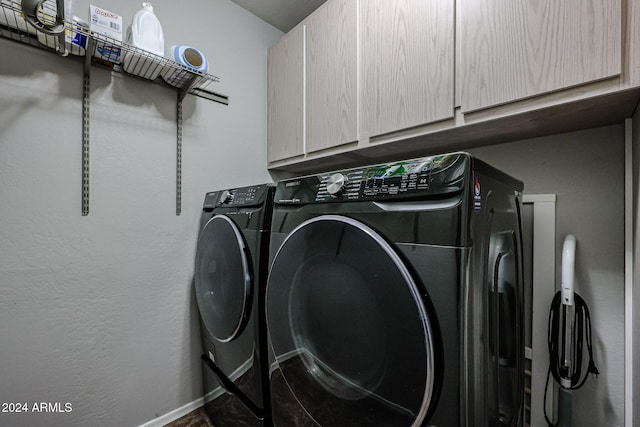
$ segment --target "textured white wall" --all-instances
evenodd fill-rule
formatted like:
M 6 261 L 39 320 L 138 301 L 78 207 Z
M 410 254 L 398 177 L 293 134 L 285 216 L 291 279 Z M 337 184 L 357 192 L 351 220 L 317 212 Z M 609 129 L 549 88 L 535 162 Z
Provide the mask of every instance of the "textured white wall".
M 208 57 L 211 72 L 223 80 L 210 88 L 230 96 L 229 107 L 190 96 L 184 101 L 183 215 L 175 216 L 176 94 L 173 90 L 92 67 L 91 104 L 91 211 L 89 217 L 81 217 L 81 122 L 82 70 L 81 63 L 0 39 L 0 379 L 0 402 L 40 403 L 72 403 L 72 412 L 57 414 L 0 414 L 0 425 L 136 426 L 201 397 L 198 317 L 192 290 L 193 265 L 199 215 L 204 193 L 209 190 L 271 181 L 266 167 L 266 50 L 283 34 L 227 0 L 188 2 L 156 0 L 152 3 L 164 29 L 166 45 L 187 44 L 199 48 Z M 115 0 L 93 3 L 121 14 L 127 26 L 142 2 Z M 90 0 L 74 1 L 74 13 L 87 20 Z
M 590 309 L 592 327 L 594 357 L 601 376 L 589 378 L 583 388 L 573 392 L 573 426 L 623 426 L 625 397 L 624 306 L 624 129 L 623 124 L 601 128 L 515 142 L 472 150 L 481 159 L 523 180 L 526 194 L 556 194 L 556 285 L 560 285 L 562 245 L 566 234 L 574 234 L 577 240 L 576 263 L 576 292 L 583 297 Z M 547 325 L 547 313 L 543 313 L 541 320 Z M 546 352 L 539 357 L 549 358 Z

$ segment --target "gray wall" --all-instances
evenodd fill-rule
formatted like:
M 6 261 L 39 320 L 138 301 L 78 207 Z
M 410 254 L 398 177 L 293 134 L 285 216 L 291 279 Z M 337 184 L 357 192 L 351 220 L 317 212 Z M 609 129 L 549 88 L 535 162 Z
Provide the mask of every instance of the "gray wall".
M 199 215 L 204 193 L 214 189 L 271 181 L 266 166 L 266 50 L 283 34 L 227 0 L 188 2 L 156 0 L 152 3 L 164 30 L 166 45 L 186 44 L 198 47 L 209 58 L 210 72 L 223 80 L 210 88 L 230 96 L 229 107 L 189 96 L 184 101 L 183 215 L 175 216 L 176 93 L 172 90 L 93 67 L 91 98 L 91 211 L 89 217 L 81 217 L 81 118 L 82 70 L 80 62 L 0 39 L 0 379 L 0 402 L 71 402 L 72 412 L 65 414 L 0 414 L 0 425 L 71 425 L 137 426 L 201 397 L 198 321 L 192 289 L 193 265 Z M 142 1 L 114 0 L 94 3 L 122 15 L 127 26 Z M 74 1 L 74 14 L 88 20 L 89 0 Z
M 583 388 L 573 392 L 573 426 L 624 426 L 624 336 L 624 125 L 606 127 L 504 144 L 472 150 L 481 159 L 523 180 L 526 194 L 557 194 L 556 247 L 556 285 L 560 284 L 562 243 L 566 234 L 575 234 L 577 241 L 576 264 L 576 290 L 585 300 L 591 312 L 593 335 L 594 357 L 601 376 L 589 378 Z M 542 357 L 548 358 L 546 350 Z

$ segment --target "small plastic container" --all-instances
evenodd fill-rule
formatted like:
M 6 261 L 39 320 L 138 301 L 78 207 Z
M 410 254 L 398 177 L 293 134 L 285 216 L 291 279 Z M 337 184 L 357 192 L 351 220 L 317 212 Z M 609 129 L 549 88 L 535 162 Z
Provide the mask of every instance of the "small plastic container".
M 206 58 L 202 52 L 193 47 L 181 45 L 177 45 L 167 49 L 165 53 L 165 57 L 177 63 L 166 66 L 162 72 L 163 79 L 170 85 L 178 87 L 183 87 L 186 82 L 190 77 L 190 72 L 195 72 L 206 73 L 208 70 L 208 63 Z
M 87 43 L 87 35 L 89 32 L 89 24 L 76 16 L 73 15 L 71 23 L 71 30 L 68 23 L 65 32 L 65 46 L 68 52 L 74 55 L 84 56 Z M 39 42 L 51 48 L 57 48 L 58 38 L 57 36 L 47 35 L 39 31 L 37 35 Z
M 153 56 L 163 57 L 164 51 L 164 40 L 163 31 L 160 23 L 153 11 L 151 3 L 143 2 L 143 8 L 136 13 L 133 18 L 132 23 L 128 30 L 127 41 L 134 49 L 125 52 L 123 62 L 123 69 L 127 72 L 142 77 L 153 80 L 157 77 L 162 70 L 159 58 Z

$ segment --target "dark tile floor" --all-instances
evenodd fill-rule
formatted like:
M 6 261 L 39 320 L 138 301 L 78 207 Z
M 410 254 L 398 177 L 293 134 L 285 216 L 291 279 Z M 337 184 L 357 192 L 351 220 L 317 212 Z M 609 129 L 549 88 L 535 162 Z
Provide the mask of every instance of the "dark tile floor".
M 214 427 L 209 421 L 205 413 L 203 408 L 198 408 L 190 413 L 164 426 L 167 427 Z

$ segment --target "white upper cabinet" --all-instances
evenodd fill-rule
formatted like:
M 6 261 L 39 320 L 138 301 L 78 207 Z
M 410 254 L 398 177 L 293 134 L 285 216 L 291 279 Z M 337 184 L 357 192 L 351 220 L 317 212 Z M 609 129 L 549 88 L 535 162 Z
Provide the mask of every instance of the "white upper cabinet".
M 269 102 L 268 168 L 299 172 L 378 160 L 508 141 L 618 122 L 634 113 L 640 92 L 640 0 L 328 0 L 269 50 Z
M 357 140 L 357 0 L 329 0 L 304 21 L 306 28 L 306 152 L 313 152 L 358 141 Z
M 300 24 L 284 36 L 279 42 L 269 49 L 268 56 L 268 143 L 267 156 L 269 162 L 296 157 L 304 154 L 303 116 L 304 86 L 304 27 Z
M 459 57 L 459 102 L 463 112 L 473 111 L 618 76 L 622 71 L 623 42 L 622 29 L 622 0 L 458 0 L 458 35 L 457 46 Z
M 454 117 L 454 0 L 361 0 L 360 4 L 361 88 L 361 130 L 363 135 L 369 137 L 438 121 Z
M 308 154 L 357 141 L 357 0 L 329 0 L 285 36 L 268 51 L 268 109 L 269 113 L 268 152 L 268 163 L 293 160 Z

